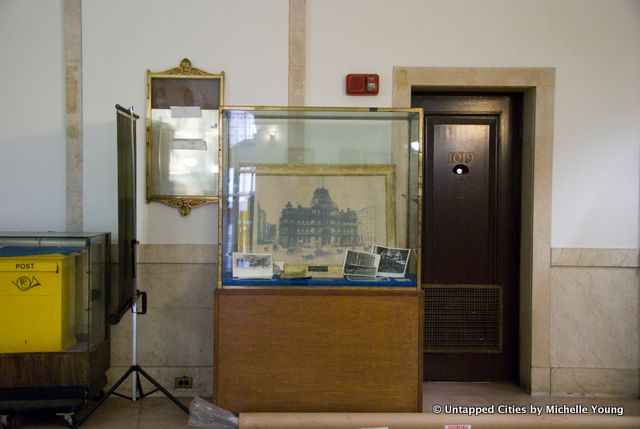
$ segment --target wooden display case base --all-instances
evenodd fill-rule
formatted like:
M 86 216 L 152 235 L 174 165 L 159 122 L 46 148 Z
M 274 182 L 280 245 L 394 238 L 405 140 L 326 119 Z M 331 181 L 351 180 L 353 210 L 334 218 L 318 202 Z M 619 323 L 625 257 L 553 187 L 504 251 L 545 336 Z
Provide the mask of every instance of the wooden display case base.
M 80 387 L 86 388 L 88 399 L 98 396 L 103 388 L 106 380 L 106 373 L 110 363 L 110 352 L 109 341 L 105 340 L 90 352 L 59 352 L 0 354 L 0 390 L 21 389 Z
M 422 348 L 423 292 L 415 289 L 341 289 L 240 288 L 215 290 L 214 357 L 214 403 L 235 413 L 246 412 L 420 412 L 422 403 Z

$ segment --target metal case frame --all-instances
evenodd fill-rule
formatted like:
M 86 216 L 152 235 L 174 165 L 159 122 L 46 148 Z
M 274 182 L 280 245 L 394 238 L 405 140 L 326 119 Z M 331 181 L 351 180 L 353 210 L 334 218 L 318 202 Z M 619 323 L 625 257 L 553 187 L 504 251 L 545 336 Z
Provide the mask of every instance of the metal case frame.
M 266 106 L 223 106 L 220 110 L 219 157 L 220 175 L 218 183 L 218 281 L 217 288 L 241 288 L 249 286 L 261 288 L 278 287 L 283 284 L 266 281 L 258 281 L 239 284 L 225 279 L 225 265 L 230 263 L 225 256 L 224 240 L 229 240 L 224 229 L 224 224 L 229 221 L 226 211 L 231 191 L 224 189 L 229 177 L 230 157 L 229 139 L 226 118 L 234 112 L 262 115 L 276 115 L 280 120 L 288 115 L 294 120 L 309 117 L 322 120 L 324 116 L 332 120 L 366 119 L 375 122 L 377 114 L 380 120 L 392 118 L 394 114 L 406 115 L 406 123 L 416 123 L 415 140 L 408 141 L 407 137 L 401 137 L 400 126 L 393 124 L 389 125 L 390 142 L 389 150 L 392 155 L 397 151 L 414 150 L 414 154 L 404 153 L 406 164 L 404 170 L 395 172 L 399 190 L 403 184 L 412 188 L 411 198 L 415 200 L 416 207 L 412 212 L 409 208 L 408 195 L 402 195 L 407 202 L 407 207 L 396 212 L 395 216 L 400 218 L 404 216 L 407 230 L 413 221 L 412 232 L 405 232 L 405 242 L 409 235 L 418 237 L 415 241 L 415 254 L 414 270 L 416 277 L 406 289 L 420 289 L 421 235 L 423 169 L 424 125 L 423 109 L 418 108 L 357 108 L 335 107 L 288 107 Z M 401 286 L 397 284 L 372 285 L 367 283 L 351 284 L 345 279 L 337 279 L 333 281 L 321 282 L 295 282 L 286 286 L 305 288 L 309 286 L 324 288 L 348 288 L 364 289 Z M 256 161 L 251 168 L 258 172 L 266 170 L 273 174 L 304 174 L 305 163 L 295 162 L 291 165 L 263 163 Z M 314 163 L 307 164 L 311 172 L 323 168 L 329 171 L 333 169 L 348 168 L 348 163 L 322 164 Z M 368 167 L 380 168 L 379 164 L 357 165 L 363 171 Z M 293 135 L 299 140 L 304 140 L 304 132 Z M 409 162 L 415 165 L 415 172 L 410 172 Z M 292 137 L 288 135 L 287 146 L 292 141 Z M 410 221 L 409 216 L 418 218 Z M 409 177 L 410 173 L 417 177 Z M 394 195 L 399 195 L 397 189 Z M 395 241 L 387 244 L 396 244 Z

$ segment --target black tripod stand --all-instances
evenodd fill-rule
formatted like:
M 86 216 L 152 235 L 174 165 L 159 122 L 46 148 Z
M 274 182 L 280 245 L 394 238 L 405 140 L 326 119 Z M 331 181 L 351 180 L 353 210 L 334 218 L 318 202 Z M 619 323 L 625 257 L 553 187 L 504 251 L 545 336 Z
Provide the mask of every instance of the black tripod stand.
M 122 376 L 111 388 L 105 395 L 102 401 L 111 394 L 135 401 L 143 398 L 155 392 L 160 391 L 188 414 L 189 410 L 185 405 L 176 398 L 137 364 L 137 347 L 136 343 L 137 331 L 137 314 L 146 315 L 146 307 L 147 301 L 145 292 L 137 291 L 136 296 L 132 304 L 132 364 Z M 126 379 L 130 375 L 132 375 L 133 388 L 131 397 L 116 392 L 116 390 Z M 140 374 L 157 388 L 144 394 L 141 382 Z M 142 311 L 137 312 L 137 301 L 140 297 L 142 304 Z
M 152 377 L 140 366 L 137 363 L 137 314 L 143 315 L 146 314 L 146 307 L 147 301 L 145 292 L 136 291 L 131 305 L 132 317 L 132 364 L 112 387 L 89 409 L 87 414 L 80 417 L 74 427 L 76 428 L 86 421 L 101 404 L 112 394 L 135 402 L 136 400 L 141 399 L 155 392 L 160 391 L 186 413 L 189 414 L 189 408 L 181 402 Z M 132 396 L 127 396 L 116 392 L 117 388 L 132 374 Z M 155 389 L 145 393 L 142 388 L 141 380 L 141 376 L 155 386 Z M 137 299 L 141 299 L 142 308 L 140 312 L 137 311 Z

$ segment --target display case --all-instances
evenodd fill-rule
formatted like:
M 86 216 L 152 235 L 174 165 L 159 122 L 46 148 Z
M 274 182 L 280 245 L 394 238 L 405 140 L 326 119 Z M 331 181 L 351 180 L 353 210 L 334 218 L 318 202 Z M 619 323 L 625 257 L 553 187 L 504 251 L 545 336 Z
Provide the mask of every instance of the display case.
M 420 264 L 421 169 L 423 116 L 421 109 L 225 107 L 221 110 L 221 162 L 219 236 L 221 241 L 219 287 L 240 286 L 305 286 L 418 287 Z
M 214 304 L 214 402 L 232 412 L 375 412 L 414 412 L 422 410 L 422 327 L 424 300 L 420 284 L 420 237 L 423 123 L 422 109 L 261 107 L 223 107 L 221 111 L 221 168 L 219 208 L 219 272 Z
M 0 353 L 49 352 L 85 352 L 94 348 L 106 339 L 106 310 L 110 255 L 110 234 L 45 233 L 41 234 L 0 233 Z
M 109 350 L 107 318 L 110 278 L 110 233 L 40 233 L 0 232 L 0 375 L 0 414 L 10 414 L 12 405 L 19 404 L 17 410 L 60 405 L 62 398 L 81 402 L 99 394 L 104 385 L 109 364 Z

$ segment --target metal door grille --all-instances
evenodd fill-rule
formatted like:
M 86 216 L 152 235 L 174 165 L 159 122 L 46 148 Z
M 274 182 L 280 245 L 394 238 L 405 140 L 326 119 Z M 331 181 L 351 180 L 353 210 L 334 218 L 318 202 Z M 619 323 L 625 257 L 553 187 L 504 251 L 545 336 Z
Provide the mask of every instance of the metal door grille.
M 425 287 L 425 313 L 424 336 L 425 352 L 462 352 L 485 353 L 499 353 L 502 349 L 502 307 L 501 302 L 502 288 L 498 285 L 437 285 Z

